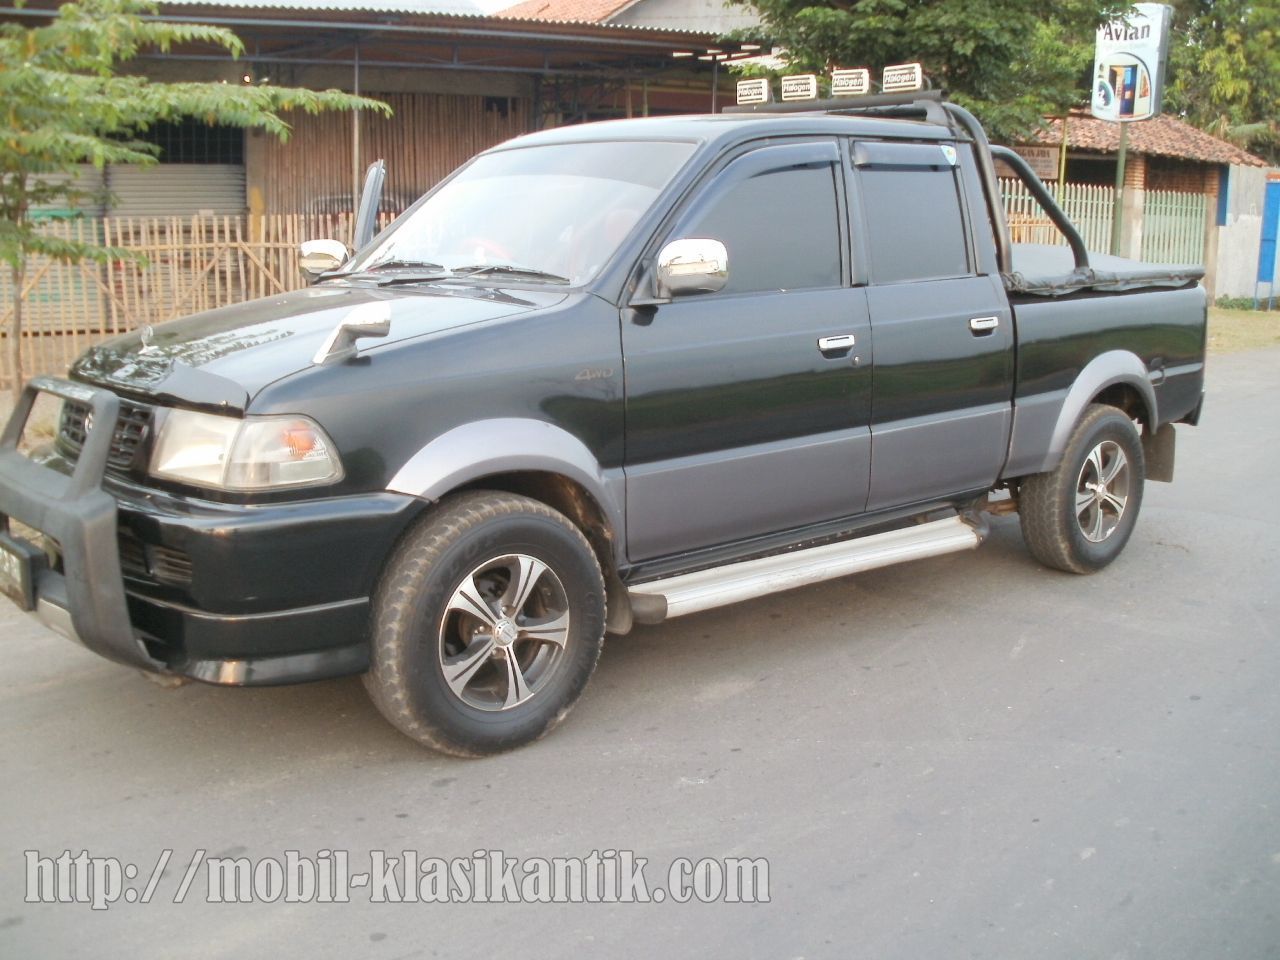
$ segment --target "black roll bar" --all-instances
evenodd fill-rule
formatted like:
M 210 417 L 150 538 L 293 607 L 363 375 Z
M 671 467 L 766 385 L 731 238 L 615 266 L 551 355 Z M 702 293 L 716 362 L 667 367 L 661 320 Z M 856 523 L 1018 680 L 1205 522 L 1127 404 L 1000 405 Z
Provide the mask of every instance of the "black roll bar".
M 1027 187 L 1050 219 L 1067 240 L 1072 251 L 1076 269 L 1085 269 L 1089 267 L 1089 255 L 1083 239 L 1074 225 L 1059 206 L 1054 198 L 1023 157 L 1007 147 L 993 146 L 989 148 L 993 157 L 1000 160 L 1013 168 L 1018 177 Z

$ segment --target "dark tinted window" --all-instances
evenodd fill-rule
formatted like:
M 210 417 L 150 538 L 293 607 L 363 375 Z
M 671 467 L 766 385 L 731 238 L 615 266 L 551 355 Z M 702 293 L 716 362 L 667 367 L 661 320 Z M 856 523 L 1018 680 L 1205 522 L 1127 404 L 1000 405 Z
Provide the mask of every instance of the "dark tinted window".
M 955 176 L 951 168 L 915 166 L 911 167 L 868 167 L 860 170 L 861 195 L 868 235 L 873 282 L 884 283 L 965 276 L 970 273 L 965 234 Z
M 836 192 L 833 166 L 780 170 L 756 176 L 731 186 L 682 232 L 684 236 L 717 239 L 724 243 L 728 251 L 729 279 L 723 292 L 738 293 L 837 286 L 841 282 Z
M 175 121 L 160 121 L 132 135 L 136 140 L 160 146 L 159 163 L 244 164 L 244 131 L 238 127 L 213 125 L 192 117 Z

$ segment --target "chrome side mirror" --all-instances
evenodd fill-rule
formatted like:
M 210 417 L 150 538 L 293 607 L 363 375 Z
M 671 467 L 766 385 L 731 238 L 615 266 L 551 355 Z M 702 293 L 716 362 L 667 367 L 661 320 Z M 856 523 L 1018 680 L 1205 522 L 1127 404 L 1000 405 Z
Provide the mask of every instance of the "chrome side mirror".
M 319 239 L 302 242 L 299 249 L 299 266 L 302 273 L 309 281 L 313 281 L 321 275 L 339 268 L 349 258 L 346 246 L 339 241 L 330 239 Z
M 657 264 L 657 294 L 661 297 L 672 297 L 690 294 L 717 292 L 724 287 L 728 279 L 728 255 L 725 245 L 718 240 L 689 238 L 670 241 L 660 251 Z

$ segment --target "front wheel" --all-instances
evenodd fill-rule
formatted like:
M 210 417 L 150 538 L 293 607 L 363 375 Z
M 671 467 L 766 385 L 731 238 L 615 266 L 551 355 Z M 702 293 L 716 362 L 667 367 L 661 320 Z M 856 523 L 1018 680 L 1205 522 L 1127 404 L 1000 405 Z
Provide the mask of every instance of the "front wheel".
M 598 562 L 581 532 L 564 516 L 540 502 L 506 493 L 474 491 L 446 501 L 406 536 L 390 561 L 376 595 L 370 668 L 364 683 L 380 712 L 403 733 L 438 751 L 460 756 L 482 756 L 521 746 L 545 734 L 566 716 L 594 670 L 602 646 L 605 617 L 605 587 Z
M 1027 478 L 1020 487 L 1019 510 L 1023 535 L 1032 554 L 1045 565 L 1070 572 L 1091 573 L 1111 563 L 1123 549 L 1135 525 L 1143 495 L 1145 471 L 1141 441 L 1134 423 L 1121 409 L 1097 403 L 1089 407 L 1068 440 L 1062 460 L 1054 470 Z

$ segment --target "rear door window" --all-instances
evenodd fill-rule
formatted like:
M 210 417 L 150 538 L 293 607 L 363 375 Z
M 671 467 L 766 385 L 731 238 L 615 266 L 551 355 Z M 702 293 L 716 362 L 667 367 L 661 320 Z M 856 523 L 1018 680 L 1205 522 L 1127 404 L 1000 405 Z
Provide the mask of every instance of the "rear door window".
M 957 177 L 955 148 L 948 145 L 877 142 L 857 142 L 853 148 L 853 161 L 857 172 L 859 198 L 869 254 L 872 283 L 889 283 L 961 277 L 972 274 L 970 254 Z

